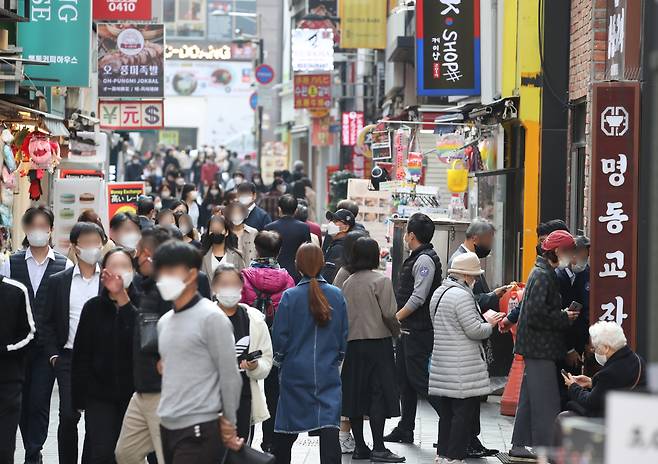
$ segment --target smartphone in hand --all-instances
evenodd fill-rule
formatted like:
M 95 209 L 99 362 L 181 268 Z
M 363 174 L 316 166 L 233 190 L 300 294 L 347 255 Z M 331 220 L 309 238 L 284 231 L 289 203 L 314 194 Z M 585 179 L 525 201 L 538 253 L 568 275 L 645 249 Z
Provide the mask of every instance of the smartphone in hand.
M 584 306 L 580 303 L 575 301 L 572 301 L 568 309 L 569 311 L 576 312 L 580 313 L 583 307 Z

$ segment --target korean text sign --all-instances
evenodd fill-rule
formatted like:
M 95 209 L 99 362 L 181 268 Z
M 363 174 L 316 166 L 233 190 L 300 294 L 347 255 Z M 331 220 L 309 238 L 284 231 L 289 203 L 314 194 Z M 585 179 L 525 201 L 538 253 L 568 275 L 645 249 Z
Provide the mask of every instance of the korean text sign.
M 481 86 L 480 61 L 480 11 L 479 0 L 416 0 L 416 56 L 417 90 L 418 95 L 429 96 L 479 95 Z
M 164 26 L 160 24 L 139 24 L 121 23 L 113 24 L 106 23 L 98 25 L 98 97 L 156 98 L 162 97 L 164 92 Z
M 343 112 L 341 121 L 342 137 L 342 145 L 347 146 L 356 146 L 358 135 L 364 127 L 364 113 L 359 111 L 354 111 L 352 112 Z
M 126 182 L 122 183 L 107 183 L 108 212 L 109 220 L 118 213 L 123 212 L 129 212 L 136 214 L 137 208 L 136 206 L 139 196 L 144 195 L 144 182 Z
M 330 108 L 332 100 L 331 83 L 331 76 L 328 72 L 321 74 L 295 74 L 294 79 L 294 109 L 309 109 L 313 110 L 326 109 Z
M 103 101 L 99 102 L 99 109 L 100 125 L 101 129 L 118 130 L 162 129 L 164 126 L 164 113 L 162 100 L 154 101 L 147 101 L 143 100 L 135 101 L 130 101 L 123 100 L 119 101 Z
M 55 86 L 89 87 L 91 44 L 91 1 L 73 2 L 45 2 L 41 0 L 30 0 L 29 22 L 18 23 L 17 36 L 17 45 L 23 48 L 23 56 L 29 59 L 45 62 L 49 66 L 26 66 L 25 72 L 36 85 Z M 19 13 L 23 11 L 23 2 L 19 1 Z
M 592 203 L 591 248 L 590 323 L 602 320 L 615 322 L 621 325 L 631 345 L 635 343 L 636 327 L 637 249 L 638 179 L 640 88 L 637 83 L 602 83 L 593 85 L 593 110 Z
M 93 0 L 93 16 L 94 20 L 151 20 L 151 0 Z

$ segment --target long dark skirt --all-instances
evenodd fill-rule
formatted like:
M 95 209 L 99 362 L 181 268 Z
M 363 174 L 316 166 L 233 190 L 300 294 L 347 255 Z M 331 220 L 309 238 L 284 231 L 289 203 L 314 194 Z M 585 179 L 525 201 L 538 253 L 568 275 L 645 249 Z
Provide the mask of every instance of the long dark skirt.
M 399 390 L 397 385 L 392 338 L 379 339 L 355 340 L 348 342 L 346 353 L 341 375 L 342 381 L 342 417 L 355 417 L 366 416 L 392 418 L 400 416 Z

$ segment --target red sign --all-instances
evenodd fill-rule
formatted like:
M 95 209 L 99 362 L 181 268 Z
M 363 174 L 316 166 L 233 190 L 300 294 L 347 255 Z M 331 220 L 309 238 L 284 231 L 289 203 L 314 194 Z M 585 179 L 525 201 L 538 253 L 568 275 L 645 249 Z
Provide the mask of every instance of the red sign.
M 344 112 L 342 115 L 342 145 L 347 146 L 356 146 L 358 135 L 364 126 L 364 112 Z
M 329 109 L 332 103 L 331 80 L 331 74 L 327 73 L 320 74 L 296 74 L 294 77 L 294 109 L 309 109 L 314 110 Z
M 93 20 L 145 20 L 147 21 L 152 19 L 151 4 L 152 0 L 93 0 Z
M 133 101 L 118 100 L 114 101 L 99 101 L 99 109 L 100 125 L 101 129 L 120 130 L 149 130 L 162 129 L 164 126 L 164 113 L 162 100 L 150 101 L 143 100 Z
M 315 146 L 329 146 L 333 144 L 333 134 L 329 131 L 332 121 L 331 116 L 326 116 L 319 118 L 312 118 L 312 129 L 311 133 L 312 137 L 311 143 Z
M 593 85 L 593 111 L 592 198 L 590 311 L 590 322 L 611 321 L 621 325 L 630 344 L 634 346 L 636 338 L 637 242 L 639 173 L 640 83 L 602 83 Z
M 124 182 L 122 183 L 108 183 L 107 186 L 108 210 L 108 218 L 110 219 L 119 212 L 126 212 L 137 213 L 137 201 L 140 196 L 144 194 L 144 182 Z

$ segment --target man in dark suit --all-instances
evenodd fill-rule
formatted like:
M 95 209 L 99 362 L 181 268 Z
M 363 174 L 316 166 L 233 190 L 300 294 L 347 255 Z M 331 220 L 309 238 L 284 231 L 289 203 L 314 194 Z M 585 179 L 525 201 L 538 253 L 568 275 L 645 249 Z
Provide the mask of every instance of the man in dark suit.
M 46 355 L 54 370 L 58 385 L 59 399 L 58 453 L 60 462 L 78 462 L 78 433 L 77 426 L 81 415 L 73 408 L 71 392 L 71 373 L 73 346 L 78 325 L 83 307 L 88 300 L 98 295 L 100 286 L 100 267 L 98 263 L 101 258 L 102 248 L 106 240 L 103 230 L 95 223 L 78 222 L 72 229 L 70 235 L 70 242 L 78 258 L 79 264 L 50 276 L 48 284 L 48 296 L 45 309 L 44 322 L 41 329 Z
M 156 216 L 155 204 L 152 198 L 148 196 L 141 196 L 137 202 L 137 212 L 139 219 L 140 229 L 143 230 L 153 227 L 155 224 L 155 214 Z
M 248 211 L 248 215 L 244 222 L 247 225 L 261 231 L 265 228 L 265 226 L 272 222 L 271 218 L 267 212 L 258 206 L 256 205 L 257 193 L 256 186 L 251 182 L 243 182 L 238 186 L 237 191 L 238 201 L 246 207 Z
M 264 229 L 271 230 L 278 232 L 282 238 L 283 242 L 278 261 L 282 267 L 284 267 L 297 283 L 302 279 L 295 266 L 295 258 L 298 248 L 303 244 L 311 241 L 309 225 L 294 218 L 298 205 L 297 199 L 291 194 L 282 195 L 279 201 L 280 219 L 269 224 Z

